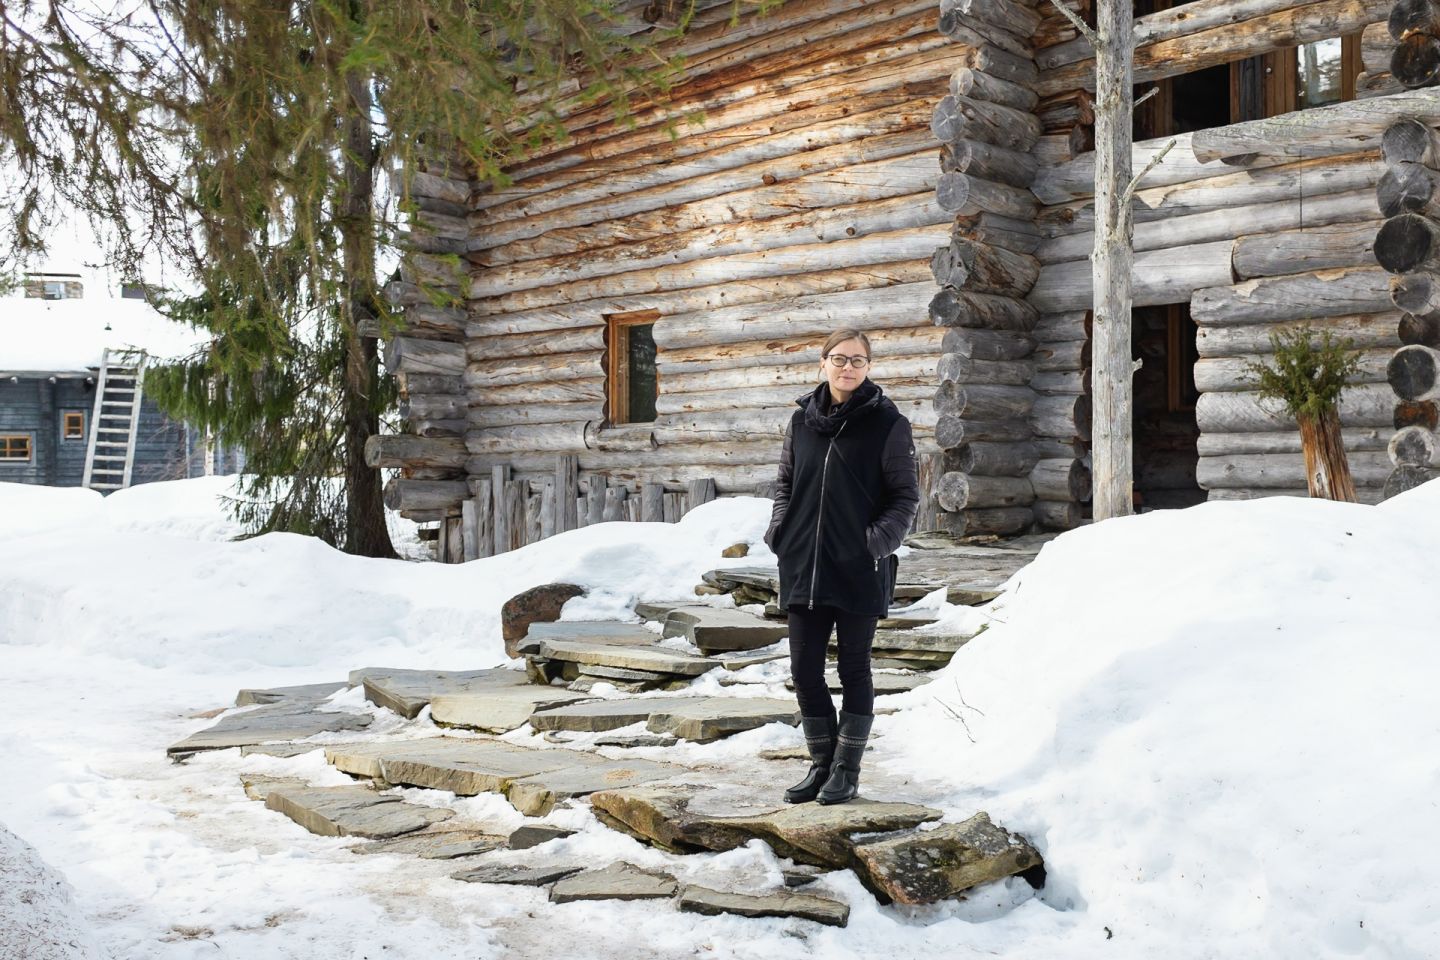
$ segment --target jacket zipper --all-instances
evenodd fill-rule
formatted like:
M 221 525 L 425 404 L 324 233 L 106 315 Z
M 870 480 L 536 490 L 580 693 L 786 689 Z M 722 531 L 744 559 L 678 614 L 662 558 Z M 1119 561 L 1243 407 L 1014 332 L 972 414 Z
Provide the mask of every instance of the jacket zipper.
M 834 436 L 830 438 L 825 457 L 822 463 L 822 483 L 820 493 L 820 502 L 817 514 L 817 522 L 814 551 L 812 561 L 812 581 L 810 587 L 810 598 L 809 609 L 814 610 L 814 600 L 818 570 L 818 556 L 823 515 L 825 486 L 828 473 L 828 462 L 835 442 L 848 421 L 844 421 Z

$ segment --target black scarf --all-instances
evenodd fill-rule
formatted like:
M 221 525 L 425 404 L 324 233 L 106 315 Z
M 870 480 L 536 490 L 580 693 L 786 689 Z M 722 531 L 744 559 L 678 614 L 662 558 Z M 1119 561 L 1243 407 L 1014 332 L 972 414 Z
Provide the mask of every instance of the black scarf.
M 823 435 L 835 435 L 846 420 L 864 416 L 875 410 L 884 398 L 883 392 L 877 383 L 866 378 L 844 402 L 834 406 L 830 405 L 830 388 L 828 382 L 822 382 L 811 392 L 798 398 L 796 403 L 804 409 L 805 423 Z

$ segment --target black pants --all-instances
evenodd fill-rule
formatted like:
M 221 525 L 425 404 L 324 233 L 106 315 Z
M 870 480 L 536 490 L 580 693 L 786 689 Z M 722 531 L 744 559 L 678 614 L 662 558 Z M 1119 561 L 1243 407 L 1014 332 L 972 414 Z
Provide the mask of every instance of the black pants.
M 869 716 L 873 711 L 874 693 L 871 672 L 871 648 L 878 617 L 857 615 L 832 607 L 817 604 L 813 610 L 794 605 L 788 612 L 791 670 L 801 714 L 810 717 L 832 716 L 834 707 L 824 676 L 828 643 L 833 628 L 837 637 L 839 657 L 838 670 L 843 690 L 843 708 L 846 713 Z

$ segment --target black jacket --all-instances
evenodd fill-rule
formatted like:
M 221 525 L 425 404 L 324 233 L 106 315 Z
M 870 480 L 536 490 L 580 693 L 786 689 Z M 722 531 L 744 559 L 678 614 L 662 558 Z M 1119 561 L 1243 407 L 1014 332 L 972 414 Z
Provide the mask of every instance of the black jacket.
M 918 473 L 910 423 L 876 384 L 867 378 L 844 403 L 829 409 L 829 386 L 825 383 L 799 399 L 783 443 L 771 521 L 763 540 L 779 558 L 779 607 L 829 605 L 860 615 L 886 617 L 892 599 L 899 559 L 893 556 L 911 527 L 919 506 Z

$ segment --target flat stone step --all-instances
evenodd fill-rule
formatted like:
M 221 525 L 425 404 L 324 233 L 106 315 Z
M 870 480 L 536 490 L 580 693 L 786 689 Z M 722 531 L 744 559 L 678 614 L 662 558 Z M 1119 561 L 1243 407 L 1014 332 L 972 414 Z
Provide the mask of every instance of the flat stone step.
M 261 706 L 222 718 L 214 725 L 191 735 L 167 748 L 167 753 L 172 759 L 182 760 L 198 752 L 282 741 L 302 740 L 320 733 L 358 731 L 369 727 L 371 716 L 335 711 L 316 710 L 319 701 L 299 700 L 285 700 L 271 705 Z
M 452 878 L 463 882 L 537 886 L 544 886 L 581 871 L 584 866 L 572 865 L 532 866 L 505 864 L 492 864 L 461 871 L 451 874 Z
M 681 911 L 709 915 L 732 914 L 747 917 L 797 917 L 828 925 L 843 927 L 847 925 L 850 911 L 849 904 L 824 897 L 785 890 L 777 890 L 763 894 L 749 894 L 721 891 L 697 885 L 687 885 L 681 892 L 678 905 Z
M 345 682 L 334 682 L 258 689 L 243 689 L 236 695 L 235 706 L 266 705 L 286 701 L 317 701 L 324 700 L 336 693 L 352 685 Z
M 429 829 L 385 840 L 379 840 L 351 847 L 351 852 L 358 854 L 389 854 L 415 856 L 424 859 L 446 860 L 478 855 L 507 847 L 507 837 L 466 829 Z
M 241 756 L 260 755 L 288 758 L 323 749 L 323 745 L 315 743 L 293 742 L 280 742 L 278 743 L 252 744 L 243 745 L 240 749 Z
M 508 847 L 514 850 L 529 849 L 553 840 L 566 838 L 575 834 L 576 830 L 540 824 L 522 826 L 511 833 L 508 838 Z
M 919 673 L 894 673 L 872 672 L 872 681 L 875 697 L 907 692 L 931 682 L 934 677 Z M 825 676 L 827 688 L 832 693 L 843 693 L 843 685 L 837 671 L 827 670 Z M 787 677 L 784 682 L 787 689 L 794 689 L 793 678 Z
M 448 819 L 454 815 L 452 810 L 409 804 L 395 796 L 378 793 L 369 787 L 357 785 L 321 787 L 276 784 L 263 790 L 266 807 L 285 815 L 312 833 L 323 836 L 358 836 L 373 839 L 388 838 L 420 830 L 434 823 Z
M 719 666 L 718 660 L 661 647 L 655 644 L 644 645 L 576 640 L 542 639 L 535 650 L 535 655 L 545 659 L 653 672 L 688 677 L 698 676 Z
M 922 904 L 947 899 L 980 884 L 1019 874 L 1029 874 L 1043 869 L 1042 858 L 1029 842 L 994 824 L 983 811 L 960 823 L 945 824 L 935 829 L 856 844 L 854 869 L 864 884 L 884 902 Z M 1038 876 L 1031 883 L 1040 884 Z
M 663 779 L 685 772 L 683 767 L 641 759 L 613 760 L 579 750 L 530 748 L 498 740 L 440 737 L 417 740 L 337 746 L 326 751 L 326 760 L 342 772 L 385 782 L 448 791 L 464 797 L 493 792 L 505 796 L 516 809 L 529 816 L 543 816 L 564 799 L 586 795 L 597 790 Z
M 554 622 L 538 622 L 530 625 L 520 647 L 522 653 L 527 652 L 525 646 L 533 641 L 560 640 L 583 642 L 589 644 L 652 645 L 659 641 L 659 635 L 641 624 L 612 621 L 558 621 Z
M 556 903 L 565 903 L 583 900 L 621 900 L 666 899 L 674 896 L 678 888 L 675 878 L 669 874 L 647 871 L 627 862 L 619 862 L 601 869 L 587 870 L 559 879 L 550 890 L 549 900 Z
M 531 726 L 538 730 L 602 732 L 645 721 L 649 732 L 699 742 L 709 742 L 740 732 L 775 722 L 797 725 L 799 721 L 798 707 L 794 701 L 768 698 L 722 697 L 658 697 L 654 698 L 628 698 L 589 702 L 537 712 L 531 717 Z
M 877 621 L 877 629 L 898 630 L 905 630 L 923 626 L 927 626 L 936 622 L 937 618 L 929 614 L 911 613 L 893 613 Z
M 472 729 L 495 733 L 503 733 L 524 726 L 536 711 L 590 699 L 585 694 L 558 687 L 529 683 L 524 674 L 513 671 L 505 671 L 518 674 L 524 682 L 517 685 L 491 688 L 482 692 L 469 692 L 437 695 L 431 702 L 431 718 L 438 725 Z
M 528 684 L 528 679 L 523 672 L 500 668 L 465 671 L 434 671 L 373 667 L 352 671 L 349 676 L 351 684 L 363 684 L 367 700 L 409 719 L 414 719 L 435 697 L 469 693 L 491 693 Z
M 821 867 L 842 868 L 849 866 L 857 834 L 913 829 L 921 823 L 942 818 L 941 811 L 909 803 L 879 802 L 861 797 L 841 805 L 785 804 L 778 784 L 769 788 L 775 800 L 759 800 L 754 786 L 731 785 L 651 784 L 596 792 L 589 797 L 592 808 L 604 823 L 663 849 L 680 853 L 731 850 L 757 838 L 767 841 L 778 856 Z
M 744 611 L 698 605 L 673 608 L 664 620 L 664 636 L 683 636 L 706 654 L 737 651 L 748 651 L 770 646 L 788 635 L 788 625 L 771 623 Z
M 717 658 L 725 669 L 731 671 L 737 671 L 751 665 L 789 658 L 788 647 L 783 646 L 772 650 L 760 650 L 752 652 L 718 656 Z

